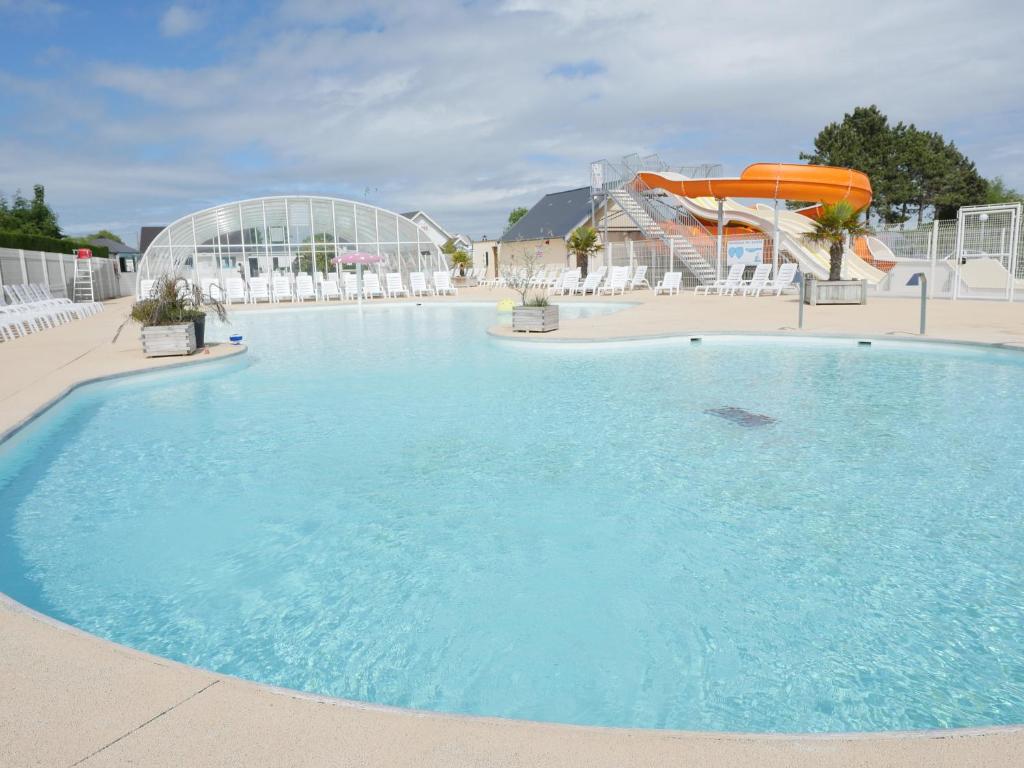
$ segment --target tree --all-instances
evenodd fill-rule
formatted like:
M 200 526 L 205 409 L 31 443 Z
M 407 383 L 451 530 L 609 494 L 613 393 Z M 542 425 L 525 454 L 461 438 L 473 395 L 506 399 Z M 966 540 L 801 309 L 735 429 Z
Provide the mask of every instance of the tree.
M 859 220 L 861 210 L 854 209 L 850 203 L 844 200 L 831 204 L 824 205 L 820 214 L 814 222 L 814 229 L 803 237 L 812 242 L 828 246 L 830 255 L 829 281 L 841 280 L 841 276 L 845 243 L 848 238 L 863 236 L 871 233 L 871 229 Z
M 88 235 L 86 239 L 93 240 L 103 238 L 109 239 L 123 244 L 124 242 L 117 234 L 105 229 L 101 229 L 95 233 Z
M 986 181 L 985 203 L 992 204 L 1020 202 L 1024 202 L 1024 194 L 1008 186 L 1000 176 Z
M 581 270 L 581 277 L 585 278 L 587 274 L 589 257 L 604 247 L 599 243 L 597 230 L 587 225 L 583 225 L 574 230 L 571 234 L 567 243 L 569 252 L 575 255 L 577 267 Z
M 524 207 L 515 207 L 510 213 L 508 219 L 508 226 L 509 228 L 513 226 L 528 213 L 528 209 Z
M 884 219 L 888 211 L 897 181 L 894 136 L 904 130 L 902 124 L 890 126 L 888 119 L 874 104 L 868 107 L 857 107 L 839 123 L 833 122 L 824 127 L 815 138 L 813 152 L 800 152 L 800 158 L 816 165 L 827 165 L 857 169 L 867 174 L 872 184 L 873 201 L 865 213 L 869 218 L 873 209 Z
M 33 200 L 27 200 L 17 191 L 9 204 L 4 196 L 0 196 L 0 231 L 5 231 L 59 238 L 63 236 L 57 222 L 57 216 L 45 201 L 45 191 L 42 184 L 33 186 Z
M 472 257 L 464 250 L 456 246 L 454 239 L 450 239 L 442 246 L 441 251 L 448 257 L 448 261 L 453 265 L 459 266 L 461 276 L 465 276 L 465 269 L 472 264 Z
M 873 201 L 865 212 L 868 221 L 873 214 L 886 223 L 903 223 L 916 211 L 919 224 L 928 210 L 937 218 L 953 218 L 960 206 L 980 203 L 985 199 L 986 183 L 973 164 L 955 145 L 936 132 L 920 130 L 915 125 L 891 124 L 876 106 L 857 107 L 839 123 L 830 123 L 815 137 L 813 153 L 801 153 L 800 158 L 813 163 L 858 169 L 867 174 L 872 184 Z

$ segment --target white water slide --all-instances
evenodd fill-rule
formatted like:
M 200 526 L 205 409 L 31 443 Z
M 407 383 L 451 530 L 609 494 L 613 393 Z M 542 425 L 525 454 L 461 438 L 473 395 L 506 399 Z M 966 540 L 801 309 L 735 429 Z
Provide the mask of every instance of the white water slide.
M 821 279 L 828 278 L 830 258 L 828 249 L 805 240 L 804 235 L 813 229 L 813 221 L 805 216 L 780 208 L 779 213 L 779 251 L 786 251 L 799 264 L 801 271 L 812 274 Z M 725 199 L 723 207 L 725 224 L 733 223 L 749 226 L 770 236 L 774 230 L 774 207 L 758 203 L 753 207 L 740 204 L 732 199 Z M 885 277 L 885 273 L 866 262 L 848 248 L 844 257 L 843 279 L 865 279 L 870 284 L 876 284 Z M 689 198 L 671 195 L 682 209 L 703 220 L 717 221 L 718 201 L 710 197 Z

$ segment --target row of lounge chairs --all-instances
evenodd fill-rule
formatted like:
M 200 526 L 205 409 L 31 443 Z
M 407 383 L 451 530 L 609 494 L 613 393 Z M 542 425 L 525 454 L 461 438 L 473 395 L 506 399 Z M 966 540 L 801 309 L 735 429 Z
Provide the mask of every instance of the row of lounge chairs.
M 3 285 L 3 296 L 0 296 L 0 339 L 5 342 L 92 315 L 102 310 L 102 304 L 95 302 L 74 303 L 70 299 L 54 297 L 46 284 L 34 284 Z
M 695 295 L 703 291 L 703 295 L 708 295 L 713 291 L 720 295 L 734 295 L 738 292 L 745 296 L 775 295 L 779 295 L 794 283 L 798 265 L 791 263 L 785 263 L 780 265 L 774 278 L 771 277 L 771 264 L 758 264 L 749 280 L 744 280 L 745 264 L 732 264 L 726 277 L 711 284 L 697 286 L 694 291 Z
M 359 282 L 355 273 L 346 271 L 341 274 L 341 283 L 337 272 L 325 276 L 318 272 L 316 278 L 304 273 L 295 276 L 279 274 L 271 277 L 259 276 L 246 279 L 235 277 L 226 279 L 223 285 L 216 278 L 203 278 L 200 283 L 204 295 L 222 300 L 229 304 L 266 302 L 268 303 L 343 300 L 359 299 Z M 401 273 L 392 272 L 384 274 L 384 284 L 377 272 L 367 271 L 362 276 L 362 297 L 368 299 L 457 294 L 448 272 L 441 271 L 432 273 L 432 284 L 428 283 L 426 274 L 422 272 L 409 272 L 409 286 L 405 285 Z M 151 295 L 155 280 L 140 280 L 139 289 L 140 299 Z

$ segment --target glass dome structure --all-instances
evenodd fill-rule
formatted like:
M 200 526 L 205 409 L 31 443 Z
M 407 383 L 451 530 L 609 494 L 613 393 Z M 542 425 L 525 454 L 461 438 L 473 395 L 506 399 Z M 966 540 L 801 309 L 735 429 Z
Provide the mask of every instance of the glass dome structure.
M 198 280 L 212 278 L 223 282 L 226 277 L 250 277 L 288 272 L 309 274 L 335 270 L 331 260 L 344 251 L 368 252 L 382 256 L 381 270 L 402 272 L 444 270 L 448 268 L 444 255 L 417 225 L 402 215 L 370 205 L 338 198 L 309 196 L 277 196 L 244 200 L 216 206 L 182 217 L 165 228 L 148 246 L 138 266 L 138 281 L 172 274 Z

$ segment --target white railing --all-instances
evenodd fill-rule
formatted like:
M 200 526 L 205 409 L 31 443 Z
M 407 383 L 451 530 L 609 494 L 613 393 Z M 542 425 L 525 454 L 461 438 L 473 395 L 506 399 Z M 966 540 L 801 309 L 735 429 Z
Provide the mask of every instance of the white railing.
M 673 206 L 664 192 L 652 189 L 641 181 L 637 174 L 645 170 L 672 170 L 656 154 L 643 158 L 638 155 L 629 155 L 618 164 L 605 160 L 592 164 L 592 193 L 613 200 L 648 240 L 662 240 L 666 248 L 665 260 L 671 256 L 683 266 L 691 277 L 703 284 L 713 282 L 719 273 L 717 244 L 706 228 L 690 213 Z M 721 170 L 719 165 L 688 166 L 685 170 L 706 175 Z

